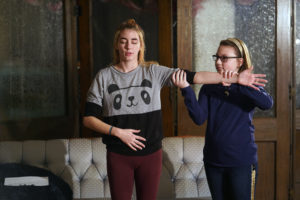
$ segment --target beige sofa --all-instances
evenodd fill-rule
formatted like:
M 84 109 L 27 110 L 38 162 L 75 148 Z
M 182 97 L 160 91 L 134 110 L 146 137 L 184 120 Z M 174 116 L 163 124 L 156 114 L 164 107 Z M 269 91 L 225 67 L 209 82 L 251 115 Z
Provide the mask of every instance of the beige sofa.
M 73 199 L 110 199 L 110 194 L 106 168 L 106 149 L 100 138 L 79 138 L 77 139 L 36 140 L 18 141 L 4 141 L 0 142 L 0 164 L 5 163 L 21 163 L 35 166 L 47 169 L 67 182 L 73 191 Z M 210 199 L 210 194 L 207 183 L 203 163 L 203 153 L 204 137 L 168 137 L 163 139 L 163 167 L 158 195 L 157 199 L 165 200 L 180 199 Z M 135 199 L 135 194 L 132 198 Z

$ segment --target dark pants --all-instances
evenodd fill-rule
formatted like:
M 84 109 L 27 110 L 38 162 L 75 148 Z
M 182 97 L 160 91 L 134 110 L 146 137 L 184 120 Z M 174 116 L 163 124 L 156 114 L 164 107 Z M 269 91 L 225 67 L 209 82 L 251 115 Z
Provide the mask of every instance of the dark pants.
M 244 166 L 238 167 L 218 167 L 207 164 L 205 164 L 205 169 L 208 183 L 213 200 L 254 200 L 255 188 L 257 176 L 257 164 L 253 165 Z
M 149 155 L 143 156 L 127 156 L 114 153 L 110 152 L 107 152 L 107 168 L 109 180 L 111 194 L 112 200 L 130 200 L 132 196 L 134 182 L 135 182 L 136 192 L 138 200 L 156 200 L 161 172 L 162 166 L 162 149 Z

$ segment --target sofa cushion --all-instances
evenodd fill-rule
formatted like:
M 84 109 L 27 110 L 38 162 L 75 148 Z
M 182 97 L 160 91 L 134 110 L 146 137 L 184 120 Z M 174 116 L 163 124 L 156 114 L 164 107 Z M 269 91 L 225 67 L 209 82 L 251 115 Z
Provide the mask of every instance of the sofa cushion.
M 37 140 L 19 141 L 0 141 L 0 164 L 9 163 L 21 163 L 49 170 L 57 176 L 62 178 L 73 189 L 73 199 L 110 199 L 109 183 L 108 182 L 106 164 L 106 147 L 102 142 L 101 138 L 73 138 L 71 139 Z M 167 137 L 163 139 L 163 162 L 161 180 L 157 200 L 190 199 L 210 199 L 210 194 L 203 165 L 203 155 L 204 137 Z M 132 199 L 137 199 L 134 195 Z
M 172 198 L 175 199 L 197 198 L 198 199 L 207 199 L 211 198 L 211 196 L 206 178 L 203 161 L 203 157 L 204 137 L 197 137 L 167 137 L 163 139 L 163 170 L 165 170 L 161 178 L 161 184 L 164 180 L 163 187 L 165 189 L 170 193 L 169 191 L 173 191 Z M 169 183 L 169 185 L 167 180 L 171 180 Z M 159 197 L 161 194 L 159 192 Z

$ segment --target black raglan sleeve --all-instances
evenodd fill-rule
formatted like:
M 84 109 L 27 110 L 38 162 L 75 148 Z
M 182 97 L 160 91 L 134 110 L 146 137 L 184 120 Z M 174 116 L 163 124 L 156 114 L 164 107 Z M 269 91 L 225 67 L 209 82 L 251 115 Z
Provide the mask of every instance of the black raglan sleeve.
M 188 70 L 183 70 L 185 71 L 187 76 L 186 75 L 187 79 L 187 82 L 190 84 L 194 84 L 193 79 L 194 81 L 194 77 L 196 73 L 197 72 L 192 72 Z
M 93 116 L 99 119 L 101 118 L 102 111 L 102 107 L 100 105 L 90 102 L 86 102 L 85 107 L 84 117 L 85 116 Z

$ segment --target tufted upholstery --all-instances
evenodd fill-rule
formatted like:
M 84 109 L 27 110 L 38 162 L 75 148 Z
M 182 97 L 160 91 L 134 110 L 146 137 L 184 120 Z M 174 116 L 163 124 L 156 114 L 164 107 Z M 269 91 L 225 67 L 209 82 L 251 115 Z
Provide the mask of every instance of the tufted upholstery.
M 100 138 L 82 138 L 78 139 L 35 140 L 21 141 L 4 141 L 0 142 L 0 163 L 22 163 L 48 169 L 65 180 L 73 190 L 73 197 L 77 199 L 96 198 L 109 198 L 110 194 L 106 168 L 106 149 Z M 203 156 L 202 152 L 204 143 L 204 137 L 168 137 L 163 139 L 163 166 L 158 196 L 158 199 L 168 200 L 184 198 L 209 199 L 210 195 L 206 179 L 202 160 Z

